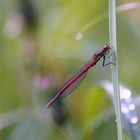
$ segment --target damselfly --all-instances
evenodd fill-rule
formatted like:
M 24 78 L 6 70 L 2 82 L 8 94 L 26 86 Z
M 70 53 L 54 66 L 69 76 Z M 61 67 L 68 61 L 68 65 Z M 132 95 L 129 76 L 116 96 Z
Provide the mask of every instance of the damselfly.
M 111 49 L 109 45 L 107 44 L 105 44 L 99 51 L 95 53 L 91 59 L 82 67 L 80 71 L 78 71 L 75 75 L 68 79 L 65 83 L 60 89 L 56 95 L 48 102 L 47 107 L 48 108 L 58 99 L 62 97 L 64 97 L 71 93 L 75 88 L 79 86 L 82 81 L 85 77 L 88 71 L 91 67 L 95 66 L 98 61 L 102 58 L 103 58 L 103 66 L 105 66 L 113 62 L 110 62 L 106 64 L 105 65 L 105 60 L 106 56 L 109 56 L 110 54 L 110 49 Z

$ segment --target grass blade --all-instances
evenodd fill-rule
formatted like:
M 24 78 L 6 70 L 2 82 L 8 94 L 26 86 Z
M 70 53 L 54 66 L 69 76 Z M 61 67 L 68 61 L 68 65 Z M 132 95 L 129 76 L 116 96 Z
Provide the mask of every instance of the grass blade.
M 111 69 L 112 73 L 112 78 L 114 94 L 115 111 L 116 114 L 117 124 L 118 140 L 123 140 L 122 124 L 121 111 L 120 93 L 119 88 L 118 70 L 117 53 L 117 49 L 116 32 L 116 1 L 114 0 L 109 0 L 109 27 L 110 43 L 113 48 L 114 48 L 114 52 L 111 58 L 111 61 L 116 65 L 112 65 Z

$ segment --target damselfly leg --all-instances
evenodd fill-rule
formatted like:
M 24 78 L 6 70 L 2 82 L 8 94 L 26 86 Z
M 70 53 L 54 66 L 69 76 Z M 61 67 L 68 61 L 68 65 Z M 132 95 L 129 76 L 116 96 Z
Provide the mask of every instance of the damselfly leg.
M 107 66 L 111 64 L 115 65 L 115 63 L 111 62 L 106 63 L 106 58 L 110 58 L 110 56 L 112 56 L 114 54 L 114 49 L 112 47 L 111 50 L 103 55 L 103 63 L 102 63 L 102 66 Z M 106 63 L 106 64 L 105 64 Z

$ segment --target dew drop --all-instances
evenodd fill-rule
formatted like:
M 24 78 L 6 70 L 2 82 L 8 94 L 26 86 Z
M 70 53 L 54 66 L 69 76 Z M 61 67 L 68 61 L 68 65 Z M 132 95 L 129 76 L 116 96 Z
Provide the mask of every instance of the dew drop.
M 130 111 L 124 106 L 122 106 L 121 109 L 122 112 L 126 114 Z
M 131 97 L 131 91 L 128 89 L 124 89 L 120 92 L 122 92 L 121 97 L 121 99 L 127 99 Z
M 134 110 L 135 109 L 135 105 L 134 104 L 130 104 L 129 107 L 130 110 Z
M 138 118 L 137 117 L 133 117 L 132 119 L 131 117 L 131 123 L 136 124 L 138 122 Z

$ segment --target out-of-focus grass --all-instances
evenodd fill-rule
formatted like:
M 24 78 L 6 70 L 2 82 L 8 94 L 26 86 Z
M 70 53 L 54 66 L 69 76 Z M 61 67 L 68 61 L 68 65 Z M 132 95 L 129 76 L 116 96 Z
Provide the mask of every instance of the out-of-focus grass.
M 79 41 L 75 40 L 75 36 L 79 31 L 79 29 L 95 18 L 101 15 L 108 10 L 108 1 L 105 0 L 101 1 L 96 0 L 80 1 L 81 0 L 73 1 L 63 1 L 65 0 L 57 1 L 56 0 L 46 1 L 42 0 L 38 1 L 33 1 L 38 11 L 38 27 L 33 36 L 38 44 L 39 48 L 33 64 L 29 65 L 25 64 L 24 49 L 22 46 L 25 40 L 30 36 L 28 31 L 24 27 L 22 33 L 16 38 L 12 39 L 5 36 L 4 30 L 6 22 L 11 18 L 13 11 L 18 11 L 19 7 L 17 1 L 0 1 L 0 63 L 0 110 L 1 114 L 5 113 L 19 107 L 26 106 L 26 111 L 16 116 L 19 116 L 17 123 L 10 124 L 4 127 L 4 122 L 0 120 L 0 125 L 2 125 L 0 135 L 0 140 L 7 139 L 9 140 L 14 139 L 43 139 L 62 139 L 71 139 L 76 140 L 89 139 L 106 140 L 111 139 L 116 140 L 116 125 L 114 117 L 108 113 L 104 113 L 109 120 L 98 125 L 98 121 L 97 117 L 100 113 L 105 112 L 112 106 L 105 92 L 99 86 L 100 81 L 104 79 L 110 79 L 110 68 L 108 67 L 102 68 L 101 63 L 98 64 L 94 69 L 90 70 L 83 84 L 70 96 L 64 99 L 65 106 L 69 114 L 69 118 L 64 128 L 61 126 L 57 126 L 52 118 L 50 111 L 45 108 L 45 103 L 58 87 L 60 87 L 69 75 L 79 69 L 87 60 L 91 58 L 94 52 L 100 48 L 106 43 L 108 43 L 108 20 L 106 19 L 83 33 L 83 38 Z M 139 92 L 140 89 L 139 84 L 140 67 L 139 62 L 139 50 L 140 52 L 139 43 L 140 32 L 139 25 L 140 21 L 139 16 L 140 9 L 136 9 L 122 13 L 117 16 L 117 32 L 118 44 L 119 70 L 120 80 L 134 89 Z M 45 69 L 45 75 L 52 75 L 58 80 L 48 91 L 39 91 L 33 87 L 33 80 L 40 74 L 39 71 L 42 64 Z M 33 94 L 39 100 L 38 102 L 33 98 Z M 94 126 L 88 126 L 91 121 Z M 117 4 L 120 5 L 125 1 L 121 1 Z

